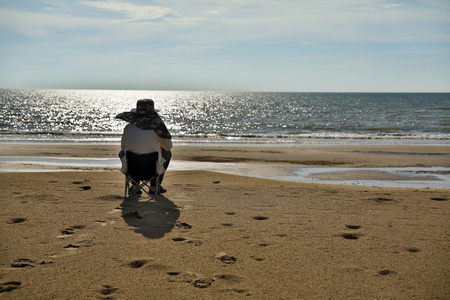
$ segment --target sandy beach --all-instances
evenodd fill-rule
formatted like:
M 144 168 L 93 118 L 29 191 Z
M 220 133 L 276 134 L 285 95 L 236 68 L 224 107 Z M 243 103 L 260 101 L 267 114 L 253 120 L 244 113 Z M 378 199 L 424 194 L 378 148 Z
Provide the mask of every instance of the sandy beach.
M 450 189 L 386 188 L 311 184 L 268 180 L 204 171 L 172 171 L 168 170 L 163 186 L 169 190 L 154 202 L 145 196 L 134 196 L 124 200 L 124 176 L 118 171 L 1 173 L 1 244 L 0 299 L 337 299 L 450 299 L 450 258 L 448 254 L 450 225 Z M 422 146 L 349 145 L 297 146 L 181 145 L 174 148 L 174 159 L 188 161 L 263 163 L 269 165 L 375 167 L 450 166 L 449 147 L 436 145 Z M 119 146 L 104 144 L 14 144 L 2 143 L 0 147 L 0 156 L 95 157 L 117 157 Z

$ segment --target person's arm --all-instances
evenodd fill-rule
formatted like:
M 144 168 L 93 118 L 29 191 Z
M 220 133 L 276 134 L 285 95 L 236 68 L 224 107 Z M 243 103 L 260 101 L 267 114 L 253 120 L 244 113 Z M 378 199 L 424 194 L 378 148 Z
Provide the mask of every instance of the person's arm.
M 121 150 L 124 150 L 125 152 L 126 142 L 128 137 L 127 132 L 128 134 L 127 127 L 128 129 L 128 124 L 127 124 L 124 129 L 124 131 L 122 135 L 121 142 Z
M 167 151 L 169 151 L 173 146 L 171 139 L 162 139 L 161 137 L 161 148 Z

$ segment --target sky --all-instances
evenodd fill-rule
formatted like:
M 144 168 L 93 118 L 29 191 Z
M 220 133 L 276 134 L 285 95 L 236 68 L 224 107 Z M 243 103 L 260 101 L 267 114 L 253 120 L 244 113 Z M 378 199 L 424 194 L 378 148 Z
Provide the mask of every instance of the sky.
M 171 0 L 104 0 L 100 1 L 76 0 L 0 0 L 0 88 L 91 89 L 152 90 L 299 92 L 450 92 L 450 0 Z

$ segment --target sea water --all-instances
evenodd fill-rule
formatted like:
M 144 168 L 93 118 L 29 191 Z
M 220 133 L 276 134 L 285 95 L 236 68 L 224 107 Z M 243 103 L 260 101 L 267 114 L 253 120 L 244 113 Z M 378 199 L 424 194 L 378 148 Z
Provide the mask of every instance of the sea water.
M 450 144 L 450 93 L 283 93 L 160 91 L 79 90 L 34 90 L 0 89 L 0 141 L 10 141 L 119 142 L 125 122 L 114 118 L 117 114 L 134 108 L 138 99 L 151 98 L 173 136 L 175 142 L 182 143 L 275 143 L 279 144 L 294 143 L 327 143 L 372 142 Z

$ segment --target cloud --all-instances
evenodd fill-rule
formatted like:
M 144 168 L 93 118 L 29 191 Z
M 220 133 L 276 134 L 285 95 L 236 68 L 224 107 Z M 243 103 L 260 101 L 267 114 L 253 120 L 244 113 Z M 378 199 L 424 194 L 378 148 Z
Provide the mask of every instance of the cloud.
M 104 9 L 112 11 L 123 14 L 126 19 L 118 20 L 116 21 L 120 22 L 129 21 L 127 22 L 143 21 L 156 20 L 162 18 L 170 13 L 170 9 L 165 7 L 158 6 L 144 5 L 138 5 L 130 3 L 123 2 L 109 1 L 101 1 L 93 2 L 83 1 L 82 4 L 96 8 L 100 9 Z
M 183 2 L 171 0 L 159 1 L 160 5 L 140 5 L 143 1 L 128 0 L 124 1 L 103 0 L 77 2 L 59 1 L 52 11 L 29 10 L 25 5 L 17 9 L 9 9 L 0 23 L 3 27 L 15 27 L 49 35 L 54 32 L 59 33 L 61 28 L 91 28 L 90 32 L 82 31 L 77 35 L 75 31 L 72 36 L 74 39 L 98 35 L 99 40 L 124 41 L 143 41 L 153 37 L 171 43 L 170 47 L 187 44 L 194 45 L 212 44 L 222 46 L 226 44 L 252 42 L 268 44 L 293 41 L 303 42 L 312 41 L 324 47 L 326 43 L 338 41 L 351 42 L 449 41 L 450 37 L 448 33 L 448 6 L 438 1 L 421 2 L 418 0 L 405 4 L 401 1 L 377 0 L 323 0 L 309 1 L 287 0 L 275 1 L 271 0 L 225 1 L 197 0 Z
M 383 4 L 381 5 L 380 6 L 380 7 L 385 8 L 391 8 L 403 6 L 406 4 Z
M 0 9 L 0 29 L 17 34 L 44 40 L 55 37 L 68 36 L 69 33 L 77 34 L 79 32 L 73 32 L 81 29 L 96 28 L 101 25 L 100 21 L 92 18 L 84 17 L 65 16 L 54 12 L 54 9 L 49 11 L 44 8 L 45 12 L 34 12 L 6 9 Z
M 206 50 L 216 50 L 221 48 L 219 46 L 209 45 L 178 45 L 180 46 L 176 46 L 172 49 L 176 52 L 190 53 L 194 52 L 198 52 Z
M 109 75 L 125 72 L 132 78 L 147 82 L 158 79 L 162 82 L 183 70 L 191 70 L 188 79 L 192 81 L 222 82 L 222 78 L 228 78 L 230 84 L 246 84 L 246 78 L 263 74 L 260 80 L 269 80 L 261 85 L 291 80 L 294 87 L 296 78 L 306 78 L 315 71 L 319 80 L 322 72 L 357 74 L 363 71 L 376 69 L 381 74 L 396 66 L 396 70 L 406 70 L 412 60 L 418 66 L 416 71 L 405 72 L 404 76 L 432 69 L 447 70 L 449 65 L 426 63 L 423 59 L 449 62 L 450 24 L 448 17 L 450 2 L 445 0 L 314 0 L 245 0 L 192 0 L 188 1 L 172 0 L 36 0 L 0 1 L 0 53 L 1 70 L 5 74 L 13 74 L 19 82 L 23 76 L 22 69 L 38 74 L 51 63 L 55 71 L 65 75 L 68 70 L 90 73 Z M 435 54 L 425 52 L 436 48 L 445 49 Z M 146 74 L 157 74 L 150 80 Z M 100 76 L 94 76 L 91 81 L 96 82 Z M 239 80 L 235 76 L 242 73 Z M 408 53 L 410 49 L 418 52 Z
M 321 49 L 333 49 L 336 47 L 332 46 L 322 45 L 316 42 L 312 41 L 306 41 L 301 43 L 302 46 L 306 46 Z

